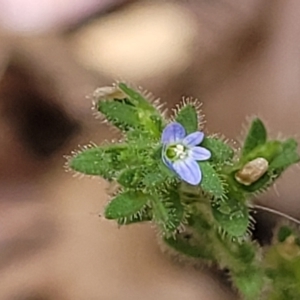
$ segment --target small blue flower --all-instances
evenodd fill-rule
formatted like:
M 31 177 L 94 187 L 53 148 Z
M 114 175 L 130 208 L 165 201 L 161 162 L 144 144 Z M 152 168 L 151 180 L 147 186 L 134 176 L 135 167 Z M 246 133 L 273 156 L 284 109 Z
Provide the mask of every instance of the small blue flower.
M 183 126 L 180 123 L 174 122 L 167 125 L 163 131 L 161 141 L 163 145 L 162 158 L 163 162 L 184 181 L 192 185 L 198 185 L 202 179 L 202 173 L 197 161 L 201 161 L 208 160 L 211 156 L 211 152 L 205 148 L 198 146 L 203 140 L 205 133 L 197 131 L 187 135 Z

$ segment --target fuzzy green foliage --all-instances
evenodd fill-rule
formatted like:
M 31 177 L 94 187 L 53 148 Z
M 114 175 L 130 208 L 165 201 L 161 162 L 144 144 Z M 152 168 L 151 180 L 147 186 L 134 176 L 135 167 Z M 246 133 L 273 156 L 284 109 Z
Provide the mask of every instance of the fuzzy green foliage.
M 119 194 L 111 200 L 109 204 L 106 206 L 105 213 L 105 217 L 108 219 L 125 219 L 129 218 L 129 219 L 133 218 L 139 214 L 143 209 L 146 205 L 149 200 L 148 196 L 140 192 L 127 191 Z
M 300 254 L 299 231 L 285 224 L 284 226 L 280 226 L 275 234 L 272 246 L 267 249 L 265 256 L 265 263 L 266 275 L 273 284 L 270 293 L 266 299 L 271 300 L 300 299 Z
M 252 123 L 249 129 L 248 134 L 244 142 L 242 149 L 242 157 L 246 156 L 257 147 L 258 147 L 265 144 L 267 140 L 267 132 L 265 127 L 263 123 L 260 119 L 256 118 L 252 120 Z
M 153 106 L 144 98 L 142 94 L 129 87 L 123 83 L 119 83 L 116 89 L 123 93 L 124 97 L 123 99 L 110 99 L 108 96 L 106 100 L 105 97 L 96 103 L 96 109 L 106 117 L 107 121 L 111 122 L 112 124 L 125 132 L 134 129 L 147 130 L 149 138 L 159 138 L 162 127 L 162 118 L 157 109 Z
M 202 262 L 211 263 L 216 262 L 216 261 L 210 248 L 204 245 L 204 239 L 200 240 L 196 240 L 194 235 L 188 235 L 190 234 L 182 235 L 179 234 L 175 236 L 177 237 L 165 237 L 164 240 L 167 245 L 174 250 L 180 253 L 185 255 L 186 257 L 192 259 L 196 259 L 194 258 L 204 261 Z
M 116 173 L 126 166 L 124 158 L 128 152 L 128 145 L 117 144 L 119 145 L 114 145 L 99 147 L 94 146 L 83 151 L 79 153 L 70 160 L 69 166 L 74 170 L 81 173 L 88 175 L 100 176 L 106 179 L 111 180 L 114 178 Z
M 87 147 L 69 159 L 68 166 L 75 171 L 87 175 L 99 176 L 118 184 L 120 188 L 105 208 L 105 218 L 114 220 L 122 226 L 140 222 L 154 222 L 165 243 L 176 255 L 208 264 L 217 264 L 222 269 L 228 270 L 232 283 L 243 299 L 249 300 L 264 299 L 300 299 L 300 252 L 299 239 L 295 230 L 283 225 L 278 231 L 272 247 L 267 251 L 263 251 L 251 238 L 251 230 L 253 223 L 250 214 L 251 198 L 266 190 L 288 167 L 298 162 L 300 158 L 297 149 L 297 143 L 294 139 L 280 140 L 269 139 L 263 122 L 259 118 L 254 118 L 239 152 L 217 135 L 205 136 L 198 146 L 205 148 L 212 154 L 206 161 L 197 161 L 193 168 L 199 167 L 202 176 L 200 184 L 192 185 L 185 181 L 165 159 L 164 149 L 165 145 L 161 140 L 162 134 L 168 124 L 176 122 L 182 125 L 187 135 L 198 131 L 200 127 L 198 104 L 190 102 L 182 105 L 172 118 L 168 119 L 157 103 L 151 103 L 143 93 L 123 83 L 118 83 L 115 87 L 102 89 L 96 99 L 95 107 L 105 120 L 120 130 L 123 135 L 122 143 L 99 146 Z M 173 154 L 185 148 L 181 145 Z M 263 162 L 263 168 L 258 162 Z
M 220 176 L 213 166 L 210 162 L 204 161 L 206 162 L 199 162 L 199 164 L 200 168 L 203 173 L 203 178 L 201 184 L 201 189 L 211 195 L 212 198 L 216 198 L 219 199 L 223 198 L 226 194 L 224 184 L 221 179 Z
M 105 100 L 98 103 L 97 108 L 100 112 L 107 116 L 108 119 L 112 124 L 121 129 L 128 130 L 131 128 L 135 128 L 139 125 L 140 119 L 138 114 L 138 110 L 133 106 L 129 104 L 124 101 L 115 101 Z
M 251 267 L 239 272 L 235 273 L 232 275 L 232 279 L 234 283 L 242 295 L 245 300 L 250 299 L 259 299 L 262 290 L 264 285 L 264 275 L 260 267 L 253 268 Z
M 190 104 L 186 104 L 188 105 L 183 106 L 178 112 L 175 119 L 178 123 L 182 124 L 186 130 L 187 133 L 191 133 L 197 131 L 198 127 L 198 119 L 197 112 L 194 107 Z
M 297 152 L 297 142 L 293 139 L 289 139 L 281 143 L 282 148 L 280 153 L 274 158 L 270 164 L 270 169 L 276 171 L 274 172 L 280 173 L 290 166 L 291 165 L 298 162 L 299 160 L 299 156 Z
M 250 221 L 249 216 L 249 211 L 246 205 L 231 197 L 230 197 L 225 201 L 212 202 L 212 212 L 215 219 L 224 231 L 228 234 L 233 237 L 242 237 L 246 236 L 247 230 L 248 230 Z
M 153 209 L 153 219 L 158 225 L 164 235 L 168 237 L 173 235 L 180 226 L 184 222 L 185 212 L 183 204 L 181 203 L 178 191 L 175 188 L 154 197 L 151 204 Z
M 234 150 L 220 139 L 215 137 L 206 137 L 202 143 L 202 146 L 207 148 L 210 149 L 210 150 L 212 154 L 211 161 L 217 164 L 223 164 L 227 162 L 229 163 L 233 158 L 234 154 Z

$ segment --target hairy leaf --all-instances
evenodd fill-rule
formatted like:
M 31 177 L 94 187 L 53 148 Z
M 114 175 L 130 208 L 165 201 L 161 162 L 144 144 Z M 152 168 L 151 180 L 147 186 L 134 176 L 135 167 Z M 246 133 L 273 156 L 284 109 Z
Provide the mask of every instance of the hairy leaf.
M 108 219 L 115 219 L 128 218 L 132 217 L 140 211 L 147 203 L 149 199 L 149 196 L 141 193 L 139 192 L 128 191 L 118 195 L 110 201 L 110 203 L 106 206 L 105 211 L 105 217 Z
M 274 158 L 270 165 L 270 168 L 272 169 L 279 170 L 277 169 L 283 170 L 287 168 L 291 165 L 296 163 L 299 162 L 300 158 L 298 153 L 297 152 L 297 142 L 293 139 L 289 139 L 283 142 L 282 143 L 282 149 L 281 153 Z
M 146 99 L 138 92 L 133 89 L 129 87 L 124 83 L 119 83 L 118 88 L 127 96 L 127 100 L 131 105 L 132 109 L 134 109 L 137 114 L 138 122 L 140 127 L 146 128 L 148 135 L 156 138 L 160 137 L 163 125 L 162 117 L 156 108 Z M 137 128 L 137 126 L 134 127 Z
M 143 184 L 148 188 L 161 187 L 165 184 L 169 183 L 175 179 L 176 178 L 175 174 L 168 169 L 161 161 L 158 161 L 145 168 L 146 170 L 143 180 Z
M 137 223 L 146 222 L 151 221 L 153 217 L 152 218 L 152 213 L 149 207 L 147 206 L 145 207 L 143 207 L 142 210 L 131 216 L 124 218 L 119 218 L 117 221 L 119 225 L 129 225 Z
M 69 167 L 76 171 L 87 175 L 91 175 L 100 176 L 106 179 L 110 179 L 115 176 L 115 172 L 121 169 L 124 165 L 120 159 L 120 155 L 128 149 L 127 146 L 122 144 L 123 145 L 114 145 L 103 147 L 94 147 L 83 151 L 75 155 L 69 162 Z
M 100 100 L 97 104 L 98 111 L 105 115 L 108 121 L 114 125 L 122 130 L 128 130 L 131 128 L 137 128 L 140 126 L 140 122 L 139 115 L 137 109 L 133 106 L 129 105 L 122 101 Z
M 242 150 L 242 157 L 244 157 L 247 155 L 254 149 L 258 146 L 262 145 L 266 142 L 267 138 L 267 133 L 265 127 L 263 123 L 260 119 L 256 118 L 252 121 L 252 122 L 249 130 L 244 143 Z
M 163 195 L 159 198 L 153 198 L 152 203 L 153 213 L 153 217 L 154 221 L 158 224 L 162 231 L 163 235 L 167 236 L 171 236 L 180 225 L 183 219 L 184 213 L 184 208 L 180 201 L 180 197 L 177 191 L 169 190 Z
M 205 161 L 206 162 L 198 162 L 199 165 L 202 172 L 202 180 L 199 186 L 203 189 L 202 190 L 210 194 L 219 199 L 224 197 L 226 193 L 223 183 L 215 169 L 212 166 L 209 162 Z
M 247 155 L 244 159 L 247 162 L 259 157 L 265 158 L 270 164 L 280 153 L 282 153 L 283 148 L 282 145 L 283 144 L 279 141 L 275 140 L 271 140 L 266 142 L 266 143 L 262 145 L 257 147 Z
M 234 152 L 232 148 L 221 140 L 217 138 L 213 137 L 205 137 L 201 145 L 202 146 L 206 148 L 210 151 L 212 155 L 210 160 L 215 163 L 223 163 L 232 159 L 234 155 Z
M 178 252 L 183 254 L 188 257 L 202 259 L 209 261 L 214 261 L 214 258 L 211 249 L 206 246 L 208 245 L 202 246 L 204 245 L 195 245 L 190 243 L 188 238 L 186 238 L 181 235 L 179 235 L 175 237 L 177 238 L 172 237 L 166 238 L 164 238 L 164 240 L 168 246 L 172 248 Z
M 141 184 L 142 179 L 143 171 L 141 167 L 132 167 L 124 170 L 119 176 L 117 180 L 118 183 L 124 187 L 129 188 L 134 188 L 138 189 L 142 187 Z
M 187 134 L 194 132 L 198 130 L 198 120 L 196 108 L 192 105 L 191 104 L 187 104 L 180 109 L 176 116 L 175 120 L 182 125 L 185 129 Z
M 246 233 L 249 226 L 249 212 L 247 206 L 238 201 L 230 197 L 225 201 L 212 202 L 212 212 L 215 219 L 220 225 L 222 229 L 232 237 L 243 237 Z
M 264 285 L 264 275 L 261 269 L 257 267 L 249 266 L 248 268 L 242 271 L 235 273 L 231 274 L 232 276 L 232 280 L 235 284 L 238 289 L 245 300 L 256 300 L 260 298 L 261 292 Z
M 120 90 L 121 90 L 127 95 L 128 99 L 132 105 L 143 110 L 144 110 L 157 114 L 157 111 L 153 105 L 138 92 L 135 90 L 129 87 L 124 83 L 119 83 L 118 86 Z
M 255 261 L 256 251 L 258 251 L 258 247 L 250 242 L 251 243 L 242 243 L 238 246 L 237 257 L 239 260 L 246 264 L 250 264 Z

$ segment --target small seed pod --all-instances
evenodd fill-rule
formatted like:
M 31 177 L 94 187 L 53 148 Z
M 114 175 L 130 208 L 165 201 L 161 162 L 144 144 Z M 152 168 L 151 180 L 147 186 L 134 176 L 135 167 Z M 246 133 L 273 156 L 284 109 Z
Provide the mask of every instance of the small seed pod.
M 244 185 L 248 186 L 255 182 L 263 176 L 267 171 L 269 166 L 268 162 L 265 158 L 259 157 L 245 164 L 242 169 L 239 170 L 235 175 L 235 179 L 240 183 Z

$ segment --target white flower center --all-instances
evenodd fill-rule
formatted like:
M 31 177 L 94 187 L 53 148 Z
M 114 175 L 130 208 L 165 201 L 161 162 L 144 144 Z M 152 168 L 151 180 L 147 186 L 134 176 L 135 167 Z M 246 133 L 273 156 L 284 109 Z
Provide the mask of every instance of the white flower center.
M 175 153 L 176 153 L 176 157 L 178 157 L 180 159 L 184 159 L 187 155 L 186 150 L 185 152 L 185 147 L 183 145 L 179 144 L 178 143 L 174 149 Z
M 181 160 L 185 159 L 188 155 L 188 150 L 184 145 L 180 144 L 175 144 L 168 146 L 165 152 L 166 157 L 170 160 L 172 161 Z

